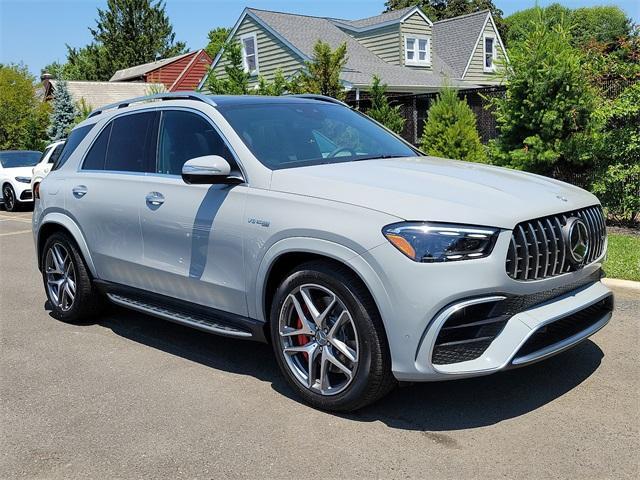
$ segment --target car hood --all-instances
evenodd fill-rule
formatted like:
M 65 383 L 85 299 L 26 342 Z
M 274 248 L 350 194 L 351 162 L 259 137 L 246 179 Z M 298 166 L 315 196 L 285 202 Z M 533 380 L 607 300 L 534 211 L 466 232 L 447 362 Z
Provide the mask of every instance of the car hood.
M 272 190 L 342 202 L 380 211 L 406 220 L 448 222 L 512 228 L 521 221 L 598 204 L 597 198 L 584 190 L 562 182 L 526 172 L 474 163 L 429 157 L 413 157 L 409 158 L 383 159 L 339 163 L 278 170 L 273 172 L 271 183 Z
M 22 176 L 32 178 L 33 165 L 28 167 L 22 167 L 2 168 L 0 171 L 0 176 L 6 178 L 10 178 L 12 179 L 19 176 Z

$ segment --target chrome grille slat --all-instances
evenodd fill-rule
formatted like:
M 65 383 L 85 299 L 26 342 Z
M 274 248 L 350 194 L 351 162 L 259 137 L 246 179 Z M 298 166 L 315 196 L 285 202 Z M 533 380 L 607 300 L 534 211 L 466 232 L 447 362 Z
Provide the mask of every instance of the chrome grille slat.
M 566 212 L 522 222 L 514 227 L 508 250 L 505 266 L 507 274 L 515 280 L 536 280 L 552 277 L 566 273 L 581 267 L 570 264 L 567 252 L 567 247 L 563 234 L 563 228 L 570 217 L 576 217 L 582 220 L 587 228 L 589 248 L 584 264 L 589 264 L 595 261 L 603 254 L 605 246 L 606 228 L 604 216 L 600 206 L 592 206 L 574 211 Z

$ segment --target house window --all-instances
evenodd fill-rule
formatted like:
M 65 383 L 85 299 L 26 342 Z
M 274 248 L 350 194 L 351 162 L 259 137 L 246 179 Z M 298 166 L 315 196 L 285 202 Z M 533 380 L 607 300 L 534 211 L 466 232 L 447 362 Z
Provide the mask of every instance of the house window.
M 241 42 L 244 70 L 252 75 L 258 74 L 258 65 L 257 42 L 256 33 L 248 34 L 241 37 Z
M 405 65 L 413 65 L 426 66 L 430 65 L 430 38 L 423 36 L 407 36 L 405 39 Z
M 495 38 L 488 36 L 484 36 L 484 71 L 491 72 L 495 70 L 495 55 L 496 57 L 495 48 Z

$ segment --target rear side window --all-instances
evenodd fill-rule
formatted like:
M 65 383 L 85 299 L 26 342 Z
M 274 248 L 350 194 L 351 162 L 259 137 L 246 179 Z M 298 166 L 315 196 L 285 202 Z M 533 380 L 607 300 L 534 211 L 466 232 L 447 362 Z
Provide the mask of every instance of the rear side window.
M 52 164 L 55 163 L 60 156 L 61 153 L 64 148 L 64 143 L 62 143 L 57 146 L 56 145 L 55 150 L 54 150 L 49 158 L 48 163 Z
M 74 129 L 70 134 L 58 159 L 52 166 L 52 170 L 57 170 L 65 163 L 78 146 L 91 130 L 95 124 L 93 124 Z
M 104 170 L 106 154 L 112 126 L 111 122 L 106 128 L 105 127 L 94 142 L 86 156 L 82 168 L 84 170 Z
M 198 114 L 182 111 L 163 111 L 161 119 L 158 146 L 158 173 L 177 175 L 181 174 L 183 165 L 186 161 L 197 157 L 209 155 L 217 155 L 223 157 L 230 163 L 232 170 L 238 170 L 234 159 L 224 141 L 212 125 Z
M 104 170 L 135 172 L 150 172 L 155 170 L 154 157 L 155 149 L 151 147 L 155 145 L 156 117 L 156 112 L 146 112 L 127 115 L 117 118 L 112 122 L 110 135 L 106 151 Z

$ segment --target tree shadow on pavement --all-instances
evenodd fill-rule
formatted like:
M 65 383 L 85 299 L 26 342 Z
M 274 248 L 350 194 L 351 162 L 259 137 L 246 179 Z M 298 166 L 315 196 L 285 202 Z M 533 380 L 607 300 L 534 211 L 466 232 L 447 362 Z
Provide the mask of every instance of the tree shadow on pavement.
M 530 366 L 482 377 L 452 381 L 421 383 L 399 388 L 375 404 L 356 412 L 338 416 L 352 421 L 367 422 L 381 421 L 392 428 L 427 432 L 466 429 L 491 425 L 526 414 L 560 397 L 580 384 L 598 369 L 604 354 L 596 344 L 588 340 L 570 350 L 545 361 Z M 273 389 L 286 397 L 299 401 L 280 373 L 269 345 L 208 334 L 186 327 L 120 308 L 114 308 L 98 323 L 122 337 L 219 370 L 251 376 L 272 384 Z

